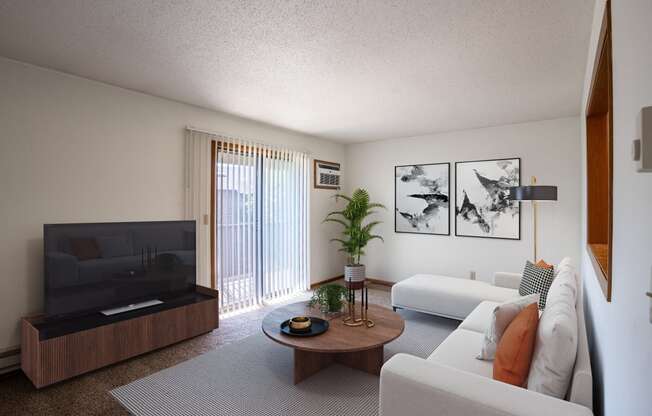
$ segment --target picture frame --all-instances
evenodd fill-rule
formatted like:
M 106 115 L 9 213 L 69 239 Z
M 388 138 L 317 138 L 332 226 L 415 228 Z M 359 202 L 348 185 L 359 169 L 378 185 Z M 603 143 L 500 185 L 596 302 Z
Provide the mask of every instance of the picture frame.
M 464 237 L 487 238 L 511 240 L 521 240 L 521 202 L 508 200 L 510 186 L 520 186 L 521 180 L 521 157 L 509 158 L 461 161 L 455 163 L 455 236 Z
M 451 232 L 450 205 L 450 162 L 444 163 L 437 163 L 398 165 L 394 167 L 394 229 L 395 233 L 401 233 L 450 236 Z

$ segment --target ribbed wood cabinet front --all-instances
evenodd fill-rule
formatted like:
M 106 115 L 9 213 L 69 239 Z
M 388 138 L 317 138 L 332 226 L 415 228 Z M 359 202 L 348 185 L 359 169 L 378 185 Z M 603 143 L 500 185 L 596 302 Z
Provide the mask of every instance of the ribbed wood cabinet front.
M 22 318 L 21 368 L 36 387 L 40 388 L 162 347 L 208 332 L 218 327 L 218 310 L 217 291 L 201 287 L 201 293 L 208 294 L 213 297 L 204 301 L 78 332 L 63 336 L 40 341 L 38 331 L 34 325 L 41 317 Z

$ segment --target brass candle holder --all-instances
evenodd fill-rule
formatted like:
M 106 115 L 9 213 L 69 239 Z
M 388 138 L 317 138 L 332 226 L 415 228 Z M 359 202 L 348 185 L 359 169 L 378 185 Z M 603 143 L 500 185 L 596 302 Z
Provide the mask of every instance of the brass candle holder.
M 365 326 L 369 328 L 373 327 L 375 324 L 372 320 L 368 318 L 368 288 L 365 281 L 353 282 L 345 281 L 346 288 L 348 289 L 347 304 L 347 313 L 343 320 L 344 324 L 348 326 Z M 359 316 L 356 312 L 356 292 L 357 290 L 361 291 L 360 296 L 359 307 L 360 311 Z

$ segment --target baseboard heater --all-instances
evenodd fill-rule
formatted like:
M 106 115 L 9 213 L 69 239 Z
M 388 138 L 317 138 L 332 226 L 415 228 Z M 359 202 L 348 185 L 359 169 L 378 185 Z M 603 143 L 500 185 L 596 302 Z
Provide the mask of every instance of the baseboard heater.
M 0 374 L 4 374 L 20 369 L 20 348 L 11 348 L 13 349 L 0 353 Z

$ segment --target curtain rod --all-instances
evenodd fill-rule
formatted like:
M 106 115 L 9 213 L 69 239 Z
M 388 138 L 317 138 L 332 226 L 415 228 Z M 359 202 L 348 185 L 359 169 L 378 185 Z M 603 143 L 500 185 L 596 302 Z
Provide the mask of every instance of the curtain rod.
M 185 130 L 207 134 L 209 135 L 223 137 L 227 139 L 235 141 L 240 140 L 252 142 L 258 145 L 271 147 L 278 148 L 282 148 L 284 145 L 279 145 L 262 142 L 261 141 L 245 137 L 235 137 L 222 133 L 194 127 L 189 125 L 185 126 Z M 312 153 L 308 150 L 303 149 L 299 148 L 293 148 L 290 146 L 284 146 L 287 148 L 293 150 L 302 152 L 308 155 L 308 156 L 312 156 Z

